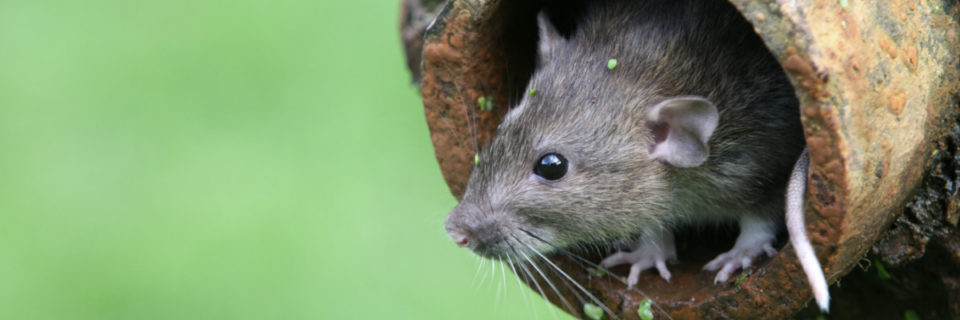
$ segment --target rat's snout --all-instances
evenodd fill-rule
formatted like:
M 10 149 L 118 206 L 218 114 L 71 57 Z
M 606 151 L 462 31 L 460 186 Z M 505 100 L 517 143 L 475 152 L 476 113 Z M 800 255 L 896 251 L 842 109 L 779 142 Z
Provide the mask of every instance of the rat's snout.
M 449 236 L 458 246 L 468 248 L 480 256 L 495 258 L 509 253 L 509 246 L 507 242 L 506 231 L 503 225 L 503 216 L 496 214 L 484 214 L 458 205 L 447 217 L 445 224 L 445 228 Z
M 466 247 L 470 243 L 469 238 L 464 231 L 459 231 L 461 230 L 447 228 L 448 234 L 459 247 Z

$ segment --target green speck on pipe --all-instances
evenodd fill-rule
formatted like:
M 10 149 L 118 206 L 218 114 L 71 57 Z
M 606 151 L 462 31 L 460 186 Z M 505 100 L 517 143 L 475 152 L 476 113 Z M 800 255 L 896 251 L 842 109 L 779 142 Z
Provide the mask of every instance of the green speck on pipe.
M 645 320 L 654 320 L 654 315 L 651 309 L 652 303 L 651 299 L 645 298 L 640 302 L 639 307 L 637 312 L 640 319 Z
M 595 320 L 603 319 L 604 311 L 600 307 L 591 303 L 586 303 L 583 307 L 584 314 L 589 318 Z
M 904 318 L 906 320 L 920 320 L 920 318 L 916 311 L 912 309 L 910 309 L 905 311 Z
M 606 275 L 606 272 L 603 270 L 595 268 L 588 268 L 589 272 L 594 276 L 599 277 Z
M 742 272 L 741 276 L 736 280 L 735 279 L 734 285 L 738 285 L 744 281 L 748 276 L 748 273 L 746 272 Z

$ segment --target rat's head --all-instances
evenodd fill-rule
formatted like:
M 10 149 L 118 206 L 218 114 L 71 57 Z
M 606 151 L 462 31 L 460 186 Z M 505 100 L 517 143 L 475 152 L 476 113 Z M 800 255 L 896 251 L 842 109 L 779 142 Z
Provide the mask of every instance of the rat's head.
M 536 89 L 507 114 L 490 143 L 479 155 L 479 161 L 472 171 L 463 200 L 447 217 L 446 230 L 458 245 L 469 248 L 479 255 L 492 258 L 521 257 L 532 250 L 543 252 L 552 251 L 553 247 L 630 238 L 645 230 L 663 227 L 666 215 L 670 212 L 672 195 L 671 167 L 697 167 L 706 160 L 709 152 L 707 141 L 717 124 L 717 109 L 706 99 L 688 96 L 664 97 L 658 87 L 637 78 L 629 68 L 609 68 L 607 64 L 611 51 L 578 42 L 578 33 L 565 40 L 541 13 L 540 66 L 530 80 L 529 89 Z M 625 56 L 621 63 L 631 63 L 629 56 Z

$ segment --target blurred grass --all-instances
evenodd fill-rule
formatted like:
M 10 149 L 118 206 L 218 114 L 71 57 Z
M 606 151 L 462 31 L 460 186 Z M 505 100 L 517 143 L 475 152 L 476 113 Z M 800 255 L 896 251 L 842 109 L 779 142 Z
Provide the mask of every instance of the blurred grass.
M 0 0 L 0 319 L 428 319 L 553 318 L 544 303 L 507 274 L 507 297 L 495 307 L 499 277 L 473 282 L 478 260 L 452 244 L 442 231 L 442 219 L 455 202 L 444 185 L 432 152 L 417 90 L 407 81 L 396 24 L 399 1 L 236 1 Z

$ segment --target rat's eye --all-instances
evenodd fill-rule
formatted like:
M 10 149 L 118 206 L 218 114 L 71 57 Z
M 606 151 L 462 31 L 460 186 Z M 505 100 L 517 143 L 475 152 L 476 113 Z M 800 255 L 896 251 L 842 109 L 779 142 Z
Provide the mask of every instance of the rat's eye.
M 543 178 L 549 180 L 556 180 L 562 178 L 567 171 L 568 164 L 567 159 L 558 153 L 548 153 L 540 158 L 538 162 L 535 164 L 534 173 Z

